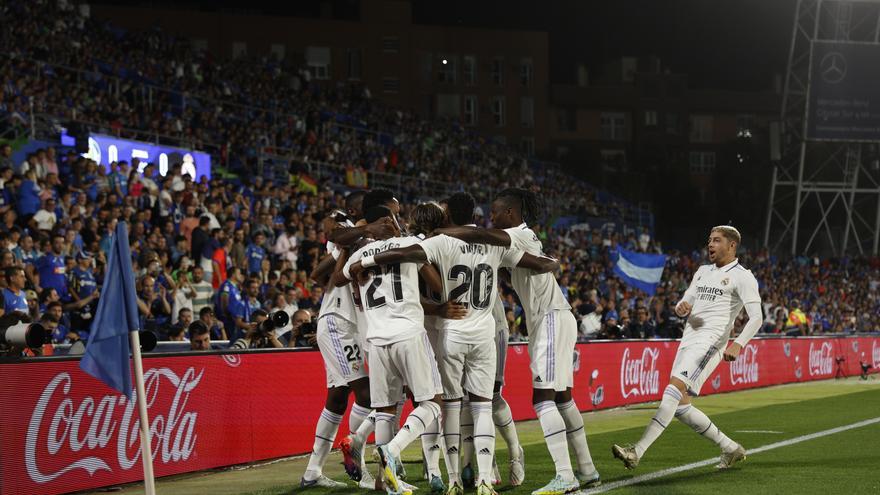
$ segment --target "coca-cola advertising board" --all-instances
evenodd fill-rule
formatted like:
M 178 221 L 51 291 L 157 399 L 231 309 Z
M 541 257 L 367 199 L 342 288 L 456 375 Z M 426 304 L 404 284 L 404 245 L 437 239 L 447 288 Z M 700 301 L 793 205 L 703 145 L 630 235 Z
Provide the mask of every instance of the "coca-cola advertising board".
M 325 400 L 324 369 L 319 352 L 286 352 L 251 354 L 161 356 L 145 358 L 145 376 L 155 473 L 157 477 L 310 452 L 315 423 Z M 130 482 L 142 479 L 136 406 L 121 395 L 79 370 L 77 359 L 1 364 L 0 401 L 5 416 L 0 424 L 0 494 L 56 494 Z M 754 339 L 734 363 L 721 363 L 702 387 L 701 395 L 793 382 L 833 378 L 839 373 L 857 377 L 861 361 L 880 367 L 880 338 Z M 582 411 L 596 410 L 659 399 L 668 380 L 678 341 L 624 341 L 578 344 L 575 354 L 575 399 Z M 509 346 L 504 393 L 517 420 L 533 418 L 527 346 Z

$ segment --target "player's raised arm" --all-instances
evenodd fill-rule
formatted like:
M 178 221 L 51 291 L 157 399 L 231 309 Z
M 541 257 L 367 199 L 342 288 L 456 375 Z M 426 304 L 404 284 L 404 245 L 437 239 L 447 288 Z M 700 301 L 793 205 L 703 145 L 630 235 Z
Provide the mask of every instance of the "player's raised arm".
M 348 247 L 354 244 L 363 237 L 380 238 L 385 238 L 396 234 L 393 220 L 387 217 L 383 217 L 370 224 L 356 227 L 338 227 L 332 230 L 327 236 L 328 240 L 338 245 Z
M 516 267 L 532 270 L 536 274 L 541 274 L 555 271 L 560 267 L 558 260 L 543 256 L 535 256 L 524 252 L 522 257 L 516 265 Z
M 332 275 L 337 261 L 333 253 L 331 253 L 324 256 L 310 275 L 310 278 L 320 285 L 325 286 Z M 338 255 L 338 251 L 334 253 Z
M 448 227 L 435 230 L 435 234 L 445 234 L 451 237 L 454 237 L 469 243 L 479 243 L 506 247 L 510 247 L 511 243 L 511 239 L 508 233 L 500 229 L 487 229 L 476 227 L 456 226 L 454 227 Z
M 330 284 L 335 287 L 340 287 L 350 283 L 351 279 L 346 274 L 345 268 L 349 266 L 351 260 L 349 255 L 347 249 L 342 249 L 339 256 L 336 260 L 335 266 L 332 274 L 330 278 Z

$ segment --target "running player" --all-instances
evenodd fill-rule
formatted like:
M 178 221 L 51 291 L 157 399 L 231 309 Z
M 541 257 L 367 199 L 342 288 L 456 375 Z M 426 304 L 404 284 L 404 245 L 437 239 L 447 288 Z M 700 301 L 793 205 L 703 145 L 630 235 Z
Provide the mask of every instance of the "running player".
M 726 436 L 706 415 L 691 404 L 691 395 L 698 396 L 703 384 L 722 359 L 726 361 L 735 361 L 743 348 L 758 331 L 762 322 L 762 310 L 757 281 L 751 272 L 738 263 L 736 252 L 742 238 L 737 229 L 729 225 L 715 226 L 709 233 L 708 248 L 710 264 L 699 267 L 682 299 L 674 308 L 679 317 L 688 317 L 683 336 L 675 358 L 669 384 L 665 389 L 660 405 L 640 440 L 634 445 L 612 446 L 613 455 L 622 461 L 627 469 L 634 469 L 650 446 L 662 433 L 671 421 L 675 417 L 721 448 L 720 461 L 716 468 L 725 469 L 746 458 L 745 448 Z M 749 319 L 739 336 L 731 344 L 727 345 L 735 320 L 744 307 Z
M 523 306 L 529 337 L 530 368 L 533 376 L 533 406 L 540 422 L 548 449 L 556 467 L 556 477 L 547 485 L 533 492 L 534 495 L 560 495 L 577 490 L 580 486 L 593 487 L 600 485 L 600 478 L 591 458 L 583 426 L 583 418 L 572 398 L 571 389 L 573 385 L 573 357 L 577 328 L 570 306 L 552 274 L 534 276 L 527 270 L 516 268 L 511 271 L 512 284 Z M 500 192 L 491 205 L 491 220 L 496 229 L 456 227 L 439 231 L 470 243 L 483 243 L 512 247 L 539 256 L 543 251 L 541 242 L 525 221 L 536 218 L 540 204 L 534 193 L 523 189 L 511 188 Z M 578 462 L 577 475 L 572 469 L 568 451 L 568 443 L 573 444 Z

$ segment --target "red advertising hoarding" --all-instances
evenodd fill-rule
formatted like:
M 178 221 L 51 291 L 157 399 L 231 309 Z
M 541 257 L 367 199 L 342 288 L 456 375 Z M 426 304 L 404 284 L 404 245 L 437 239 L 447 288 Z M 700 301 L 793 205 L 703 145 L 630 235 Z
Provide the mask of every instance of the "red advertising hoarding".
M 318 352 L 271 352 L 257 353 L 145 357 L 146 385 L 156 476 L 162 476 L 309 452 L 312 445 L 315 423 L 325 399 L 324 367 Z M 1 364 L 0 397 L 4 419 L 0 423 L 0 495 L 23 494 L 55 494 L 135 481 L 142 478 L 137 413 L 134 404 L 79 369 L 77 360 Z M 753 340 L 744 350 L 737 362 L 720 364 L 703 388 L 702 395 L 793 382 L 833 378 L 839 371 L 851 377 L 860 373 L 860 360 L 880 367 L 880 337 L 829 338 Z M 668 380 L 678 341 L 634 341 L 578 344 L 575 359 L 575 401 L 585 411 L 658 400 Z M 517 420 L 533 418 L 527 348 L 523 344 L 509 347 L 504 394 Z

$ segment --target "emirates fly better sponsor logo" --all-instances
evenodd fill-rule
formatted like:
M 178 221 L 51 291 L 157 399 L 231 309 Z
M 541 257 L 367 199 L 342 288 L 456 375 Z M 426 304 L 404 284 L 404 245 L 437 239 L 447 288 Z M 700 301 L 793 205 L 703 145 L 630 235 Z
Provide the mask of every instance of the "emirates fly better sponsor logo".
M 55 376 L 43 390 L 30 419 L 25 446 L 25 462 L 28 475 L 35 483 L 47 483 L 69 472 L 81 469 L 92 475 L 99 471 L 113 471 L 116 466 L 127 471 L 138 462 L 140 457 L 139 430 L 135 401 L 128 401 L 125 396 L 113 394 L 99 398 L 87 397 L 77 404 L 71 396 L 74 385 L 71 374 L 64 372 Z M 198 413 L 186 410 L 190 395 L 195 390 L 204 374 L 204 369 L 197 374 L 191 366 L 180 377 L 168 368 L 151 369 L 145 375 L 146 401 L 149 409 L 154 446 L 153 455 L 164 463 L 186 461 L 194 451 L 197 439 L 195 430 Z M 106 454 L 108 446 L 116 449 L 115 460 Z M 54 459 L 66 459 L 67 465 L 58 466 Z M 168 410 L 158 410 L 160 403 L 170 404 Z M 157 398 L 171 396 L 171 400 L 162 400 L 157 402 Z
M 633 396 L 642 396 L 655 394 L 659 393 L 659 372 L 657 368 L 660 352 L 657 348 L 646 347 L 642 352 L 642 356 L 635 358 L 630 358 L 630 349 L 628 346 L 623 353 L 620 370 L 621 390 L 624 399 Z
M 824 342 L 819 348 L 814 348 L 814 344 L 811 342 L 809 350 L 809 365 L 808 367 L 810 376 L 832 374 L 833 352 L 832 342 Z
M 759 364 L 757 359 L 758 347 L 752 344 L 748 344 L 741 352 L 736 361 L 731 362 L 729 368 L 730 377 L 732 385 L 758 383 L 760 374 L 759 371 Z

